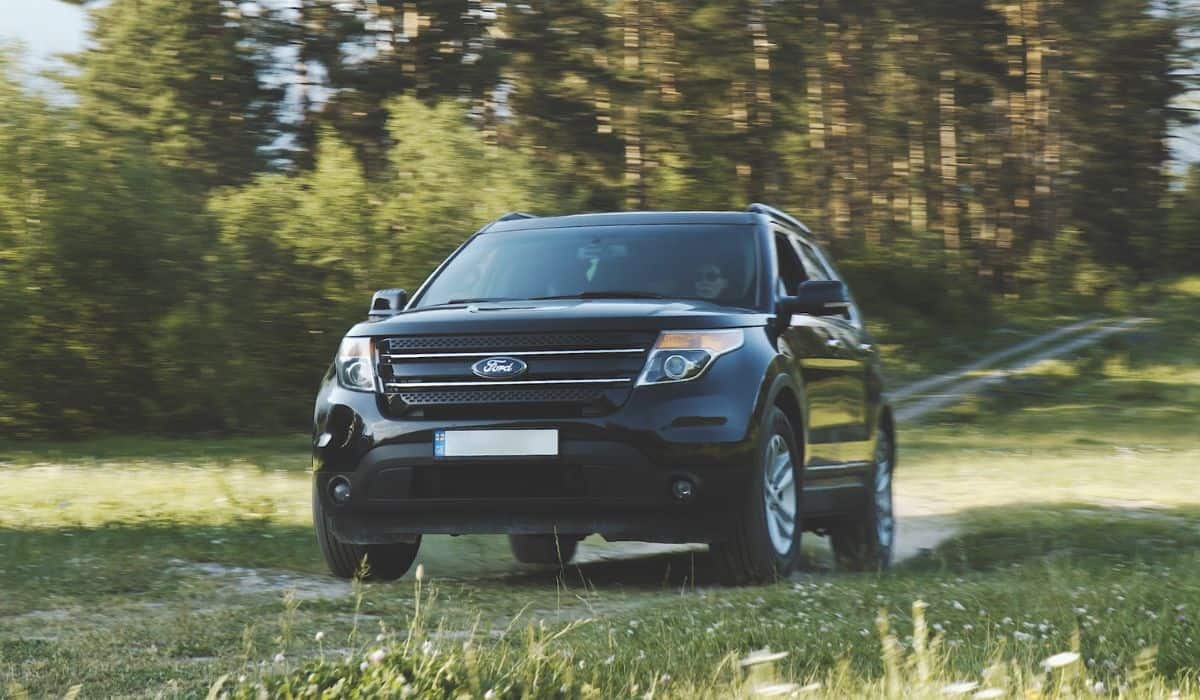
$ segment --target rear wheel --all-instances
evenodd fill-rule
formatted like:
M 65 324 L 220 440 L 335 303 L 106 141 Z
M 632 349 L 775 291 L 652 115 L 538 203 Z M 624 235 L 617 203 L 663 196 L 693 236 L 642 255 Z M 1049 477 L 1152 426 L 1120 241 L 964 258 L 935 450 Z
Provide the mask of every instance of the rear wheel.
M 551 534 L 537 534 L 533 535 L 508 535 L 509 543 L 514 556 L 520 563 L 564 565 L 572 560 L 576 552 L 578 541 L 574 536 L 562 536 Z
M 893 437 L 888 429 L 880 429 L 877 441 L 866 497 L 860 512 L 843 520 L 831 528 L 830 536 L 834 556 L 839 568 L 851 571 L 876 571 L 888 569 L 891 563 L 895 536 L 895 523 L 892 488 L 895 460 Z
M 741 511 L 734 519 L 728 538 L 710 545 L 720 580 L 729 585 L 739 585 L 769 583 L 788 575 L 794 570 L 800 551 L 800 495 L 801 455 L 789 420 L 782 410 L 773 406 L 764 417 L 756 461 L 748 488 L 742 499 Z
M 313 519 L 318 541 L 328 567 L 334 575 L 343 578 L 351 578 L 361 574 L 363 579 L 392 580 L 400 578 L 409 570 L 414 562 L 420 546 L 420 535 L 411 543 L 401 543 L 362 545 L 344 542 L 338 539 L 332 530 L 330 517 L 326 514 L 314 484 L 313 499 Z

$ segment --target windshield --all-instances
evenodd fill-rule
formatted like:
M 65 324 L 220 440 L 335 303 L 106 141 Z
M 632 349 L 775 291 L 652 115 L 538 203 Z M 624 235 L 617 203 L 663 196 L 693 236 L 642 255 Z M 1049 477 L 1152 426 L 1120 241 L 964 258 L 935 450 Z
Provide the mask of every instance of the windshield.
M 420 308 L 451 303 L 554 298 L 647 298 L 700 299 L 723 305 L 754 308 L 757 288 L 757 252 L 753 225 L 702 225 L 698 224 L 582 227 L 482 233 L 461 250 L 429 285 L 416 306 Z

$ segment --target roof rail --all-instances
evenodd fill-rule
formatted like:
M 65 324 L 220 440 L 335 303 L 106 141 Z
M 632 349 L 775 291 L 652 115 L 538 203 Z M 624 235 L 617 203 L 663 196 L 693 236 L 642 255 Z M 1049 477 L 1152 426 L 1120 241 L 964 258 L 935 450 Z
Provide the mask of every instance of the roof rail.
M 538 215 L 518 211 L 514 211 L 505 214 L 496 219 L 493 223 L 514 220 L 536 218 Z
M 481 233 L 489 229 L 497 223 L 514 220 L 537 218 L 537 215 L 518 211 L 513 211 L 505 214 L 489 222 L 479 229 L 476 233 Z
M 774 207 L 761 203 L 752 203 L 747 207 L 747 211 L 751 212 L 764 214 L 797 228 L 805 234 L 811 234 L 811 230 L 803 223 L 794 217 Z

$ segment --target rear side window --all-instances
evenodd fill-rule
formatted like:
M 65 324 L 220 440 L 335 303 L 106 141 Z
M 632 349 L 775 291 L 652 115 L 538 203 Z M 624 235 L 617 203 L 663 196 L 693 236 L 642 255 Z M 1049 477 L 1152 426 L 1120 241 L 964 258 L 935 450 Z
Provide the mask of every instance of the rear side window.
M 826 280 L 834 280 L 838 278 L 824 261 L 818 252 L 810 245 L 802 241 L 797 242 L 806 269 L 811 279 Z
M 822 251 L 806 241 L 800 240 L 797 242 L 806 267 L 811 270 L 813 279 L 821 279 L 842 281 L 841 277 Z M 851 297 L 851 305 L 842 316 L 854 325 L 861 327 L 861 316 L 856 305 Z
M 774 237 L 778 267 L 778 294 L 785 295 L 796 295 L 801 284 L 809 278 L 794 247 L 785 235 L 777 233 Z

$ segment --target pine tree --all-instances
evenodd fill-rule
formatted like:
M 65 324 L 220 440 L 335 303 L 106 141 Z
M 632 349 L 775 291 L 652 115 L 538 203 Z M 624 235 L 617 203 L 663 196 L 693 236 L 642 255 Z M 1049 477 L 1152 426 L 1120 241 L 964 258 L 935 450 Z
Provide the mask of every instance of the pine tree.
M 242 16 L 235 3 L 209 0 L 115 0 L 92 9 L 91 45 L 73 59 L 80 73 L 67 79 L 68 86 L 78 96 L 80 112 L 101 141 L 98 145 L 108 149 L 145 147 L 156 162 L 186 175 L 199 187 L 243 183 L 268 163 L 266 150 L 277 134 L 276 111 L 281 92 L 269 86 L 261 74 L 265 48 L 256 42 L 253 18 Z

